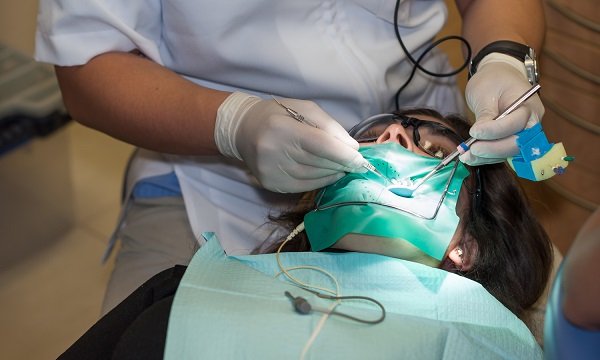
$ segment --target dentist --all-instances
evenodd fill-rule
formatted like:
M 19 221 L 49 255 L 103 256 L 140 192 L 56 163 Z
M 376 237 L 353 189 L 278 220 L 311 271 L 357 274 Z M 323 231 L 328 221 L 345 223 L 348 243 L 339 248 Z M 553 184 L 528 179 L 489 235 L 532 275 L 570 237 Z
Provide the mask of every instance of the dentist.
M 401 0 L 309 1 L 275 1 L 235 0 L 220 2 L 192 0 L 122 2 L 115 0 L 40 0 L 35 59 L 54 64 L 66 106 L 76 121 L 139 147 L 129 167 L 123 213 L 116 234 L 123 241 L 104 303 L 106 312 L 150 276 L 179 263 L 185 264 L 203 242 L 202 232 L 216 231 L 228 254 L 246 253 L 257 246 L 273 229 L 263 225 L 273 213 L 296 201 L 296 193 L 329 185 L 348 172 L 361 172 L 365 161 L 358 152 L 358 144 L 344 131 L 368 116 L 393 110 L 396 91 L 404 84 L 414 66 L 399 45 L 393 28 L 396 19 L 402 41 L 413 56 L 420 55 L 446 22 L 447 10 L 444 1 Z M 541 0 L 455 1 L 463 19 L 463 34 L 476 54 L 471 65 L 471 77 L 466 90 L 466 99 L 477 120 L 470 133 L 480 140 L 460 159 L 469 164 L 497 163 L 517 153 L 514 134 L 542 117 L 544 109 L 537 97 L 499 123 L 490 120 L 537 80 L 534 51 L 540 48 L 545 30 Z M 442 112 L 464 112 L 461 98 L 453 77 L 441 79 L 419 72 L 398 98 L 403 105 L 432 107 Z M 452 70 L 442 52 L 435 50 L 425 56 L 419 66 L 438 73 Z M 318 125 L 316 129 L 297 122 L 270 98 L 271 94 Z

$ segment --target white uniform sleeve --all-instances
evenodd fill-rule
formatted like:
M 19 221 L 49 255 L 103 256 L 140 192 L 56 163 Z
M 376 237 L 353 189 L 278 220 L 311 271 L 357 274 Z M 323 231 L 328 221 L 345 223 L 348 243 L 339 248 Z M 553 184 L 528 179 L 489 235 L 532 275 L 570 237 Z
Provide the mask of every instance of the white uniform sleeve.
M 93 57 L 109 51 L 130 51 L 137 48 L 156 62 L 161 63 L 158 48 L 160 44 L 161 26 L 161 7 L 160 0 L 137 0 L 133 1 L 111 0 L 40 0 L 39 7 L 35 55 L 36 60 L 64 66 L 69 66 L 85 64 Z

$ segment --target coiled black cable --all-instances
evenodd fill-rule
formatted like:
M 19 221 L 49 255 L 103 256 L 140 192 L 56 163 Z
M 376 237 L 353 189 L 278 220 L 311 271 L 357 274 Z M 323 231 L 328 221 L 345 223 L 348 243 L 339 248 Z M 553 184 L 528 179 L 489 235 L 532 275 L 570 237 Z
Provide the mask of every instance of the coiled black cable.
M 399 97 L 401 93 L 408 85 L 412 80 L 417 70 L 417 69 L 428 75 L 435 77 L 447 77 L 455 75 L 467 68 L 470 63 L 472 52 L 471 46 L 465 38 L 455 35 L 446 36 L 435 41 L 428 46 L 416 60 L 415 60 L 406 47 L 401 38 L 398 21 L 398 17 L 400 2 L 400 0 L 396 0 L 394 15 L 394 29 L 396 37 L 402 49 L 411 63 L 414 65 L 408 78 L 405 82 L 397 91 L 395 95 L 395 102 L 396 110 L 399 110 Z M 437 73 L 426 69 L 419 64 L 429 52 L 442 43 L 450 40 L 458 40 L 466 46 L 467 53 L 465 61 L 459 68 L 447 73 Z

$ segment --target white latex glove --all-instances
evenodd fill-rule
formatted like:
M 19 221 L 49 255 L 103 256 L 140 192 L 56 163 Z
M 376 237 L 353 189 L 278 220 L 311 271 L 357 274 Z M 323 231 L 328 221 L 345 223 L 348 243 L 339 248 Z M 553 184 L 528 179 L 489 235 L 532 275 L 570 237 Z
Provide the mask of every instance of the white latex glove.
M 532 86 L 527 79 L 524 64 L 515 58 L 501 53 L 491 53 L 483 58 L 478 66 L 477 71 L 467 84 L 465 95 L 468 106 L 476 117 L 476 121 L 470 130 L 470 135 L 479 140 L 472 145 L 470 150 L 460 156 L 460 160 L 469 165 L 479 165 L 502 162 L 508 157 L 515 155 L 519 152 L 514 134 L 539 122 L 544 114 L 544 108 L 539 96 L 535 94 L 510 114 L 503 118 L 496 121 L 491 120 L 501 113 Z
M 229 96 L 219 108 L 215 128 L 215 141 L 220 152 L 224 155 L 244 161 L 262 185 L 267 189 L 279 192 L 301 192 L 321 188 L 334 182 L 344 176 L 345 172 L 364 172 L 363 164 L 367 162 L 357 150 L 359 145 L 338 123 L 313 102 L 293 99 L 282 99 L 281 102 L 305 117 L 310 123 L 315 124 L 317 128 L 296 120 L 289 115 L 286 110 L 273 100 L 262 100 L 257 97 L 237 92 Z

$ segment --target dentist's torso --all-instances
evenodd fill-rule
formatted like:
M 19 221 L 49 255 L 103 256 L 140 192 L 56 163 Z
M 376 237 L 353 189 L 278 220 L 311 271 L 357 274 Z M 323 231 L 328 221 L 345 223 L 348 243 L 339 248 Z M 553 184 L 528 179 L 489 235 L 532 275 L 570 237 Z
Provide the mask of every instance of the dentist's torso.
M 222 90 L 238 90 L 262 96 L 271 94 L 315 101 L 347 129 L 366 117 L 393 109 L 395 91 L 407 80 L 412 67 L 399 45 L 393 30 L 395 0 L 324 1 L 320 0 L 243 0 L 209 1 L 176 0 L 136 2 L 55 0 L 40 2 L 41 10 L 53 14 L 38 33 L 37 59 L 60 64 L 80 64 L 101 53 L 112 50 L 129 51 L 133 45 L 150 58 L 201 85 Z M 216 231 L 227 253 L 245 254 L 266 238 L 271 229 L 263 226 L 273 209 L 282 208 L 294 202 L 296 197 L 276 194 L 263 190 L 242 164 L 219 157 L 174 157 L 141 151 L 132 164 L 128 178 L 130 186 L 141 178 L 173 172 L 177 175 L 192 229 L 198 240 L 204 231 Z M 402 40 L 416 58 L 446 22 L 447 11 L 443 0 L 400 0 L 398 15 Z M 401 104 L 433 107 L 444 112 L 461 112 L 462 106 L 452 78 L 434 83 L 418 72 L 410 85 L 403 91 Z M 445 57 L 436 51 L 421 64 L 432 71 L 447 72 L 449 68 Z M 60 21 L 63 15 L 68 21 Z

